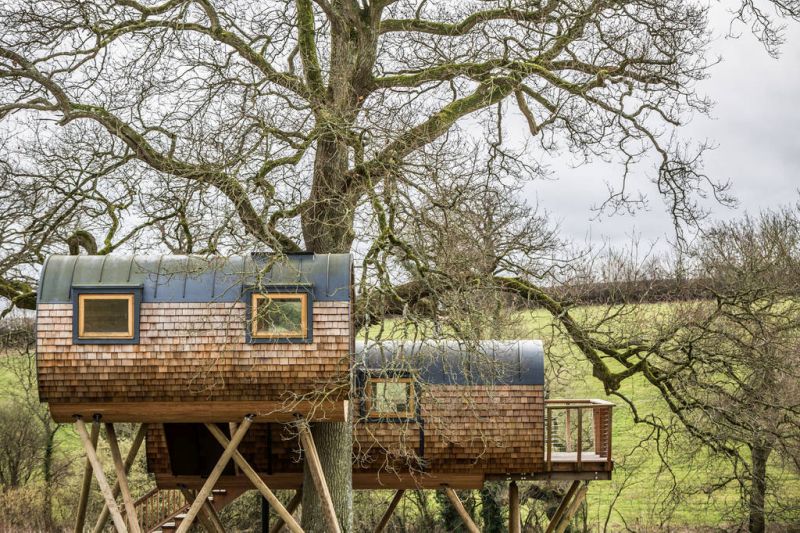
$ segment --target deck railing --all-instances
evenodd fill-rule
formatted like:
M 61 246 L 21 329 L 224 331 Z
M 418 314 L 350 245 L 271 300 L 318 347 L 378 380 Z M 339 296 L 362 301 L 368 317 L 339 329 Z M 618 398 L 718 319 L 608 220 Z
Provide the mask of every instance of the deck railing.
M 553 471 L 553 463 L 573 463 L 576 471 L 582 471 L 584 463 L 591 462 L 595 468 L 598 463 L 604 463 L 604 470 L 612 471 L 612 415 L 614 403 L 597 399 L 552 399 L 545 401 L 545 459 L 547 471 Z

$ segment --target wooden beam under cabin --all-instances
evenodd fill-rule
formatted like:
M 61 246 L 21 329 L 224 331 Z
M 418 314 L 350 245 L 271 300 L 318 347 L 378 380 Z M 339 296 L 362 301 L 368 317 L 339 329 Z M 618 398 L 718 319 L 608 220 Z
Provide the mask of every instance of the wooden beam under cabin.
M 395 509 L 401 500 L 405 491 L 404 489 L 399 489 L 401 490 L 397 490 L 390 503 L 387 509 L 382 517 L 380 521 L 373 531 L 373 533 L 382 533 L 392 516 Z
M 292 515 L 302 501 L 303 492 L 302 491 L 302 486 L 296 490 L 294 495 L 286 507 L 287 512 Z M 281 530 L 284 525 L 283 519 L 279 516 L 278 516 L 274 525 L 270 528 L 270 533 L 277 533 Z
M 233 460 L 244 474 L 253 484 L 256 488 L 282 518 L 288 527 L 295 533 L 303 533 L 302 529 L 293 517 L 245 459 L 238 450 L 234 449 L 232 455 Z M 224 447 L 229 446 L 229 441 L 222 431 L 215 424 L 206 424 L 207 428 L 219 443 Z
M 569 525 L 572 518 L 585 498 L 588 491 L 588 484 L 584 484 L 577 492 L 571 504 L 558 525 L 556 526 L 555 533 L 563 533 Z
M 553 533 L 553 532 L 571 503 L 572 499 L 580 486 L 580 480 L 574 480 L 568 489 L 555 512 L 551 518 L 547 527 L 545 533 Z
M 248 416 L 244 418 L 237 431 L 232 437 L 228 445 L 224 450 L 205 482 L 197 494 L 194 501 L 187 512 L 176 532 L 177 533 L 186 533 L 192 524 L 195 518 L 213 490 L 217 481 L 252 424 L 253 418 Z
M 206 501 L 202 507 L 198 518 L 208 533 L 225 533 L 225 530 L 211 503 L 206 498 Z M 197 495 L 192 491 L 182 487 L 180 490 L 186 500 L 187 504 L 191 505 Z
M 329 490 L 310 428 L 306 420 L 300 419 L 297 425 L 301 443 L 310 472 L 320 499 L 327 525 L 330 533 L 341 533 L 340 528 Z
M 115 429 L 112 423 L 105 423 L 106 435 L 113 461 L 119 488 L 122 495 L 123 502 L 130 531 L 133 533 L 141 533 L 141 529 L 138 522 L 136 510 L 134 506 L 134 501 L 131 495 L 128 483 L 126 469 L 120 451 Z
M 439 489 L 444 485 L 459 490 L 480 489 L 488 477 L 481 473 L 472 474 L 456 473 L 427 473 L 423 476 L 405 473 L 385 472 L 363 472 L 355 471 L 353 475 L 353 490 L 360 490 Z M 262 472 L 258 474 L 272 490 L 296 490 L 303 484 L 303 472 L 283 472 L 268 474 Z M 182 485 L 191 488 L 199 489 L 205 481 L 203 477 L 196 475 L 177 475 L 162 473 L 155 475 L 156 485 L 162 488 L 178 488 Z M 223 475 L 217 483 L 217 488 L 250 490 L 253 485 L 245 476 Z M 531 475 L 517 477 L 517 479 L 548 479 L 548 475 L 537 478 Z M 509 475 L 496 476 L 496 481 L 508 480 Z M 591 476 L 591 479 L 597 479 L 594 473 L 587 472 L 580 475 Z M 565 474 L 574 480 L 574 474 Z M 553 477 L 557 477 L 555 471 Z
M 103 472 L 101 464 L 97 456 L 95 446 L 92 445 L 91 439 L 81 418 L 77 417 L 75 421 L 76 428 L 97 481 L 101 492 L 109 509 L 114 525 L 119 533 L 127 533 L 127 528 L 112 493 L 112 491 Z
M 141 424 L 138 430 L 124 463 L 124 469 L 127 474 L 135 461 L 137 454 L 146 435 L 147 428 L 147 424 Z M 106 506 L 105 502 L 92 533 L 102 533 L 107 522 L 109 514 L 107 505 Z M 115 499 L 119 496 L 120 490 L 119 480 L 117 479 L 112 489 L 112 493 Z
M 74 529 L 75 533 L 83 533 L 88 502 L 91 487 L 92 471 L 91 463 L 87 457 L 85 464 L 78 505 Z M 93 447 L 96 447 L 99 435 L 100 423 L 98 419 L 94 419 L 92 427 L 90 441 Z
M 182 402 L 117 402 L 95 403 L 56 403 L 52 402 L 48 405 L 53 420 L 60 423 L 72 422 L 77 415 L 87 419 L 99 414 L 105 422 L 148 423 L 164 423 L 179 420 L 183 423 L 211 423 L 225 421 L 239 421 L 246 416 L 253 416 L 254 421 L 273 422 L 291 422 L 302 416 L 311 421 L 324 421 L 331 422 L 348 421 L 349 401 L 330 401 L 322 402 L 304 401 L 287 403 L 279 401 L 184 401 Z
M 479 529 L 474 522 L 471 517 L 467 512 L 458 496 L 452 488 L 446 486 L 445 492 L 449 500 L 460 516 L 465 526 L 470 533 L 481 533 Z

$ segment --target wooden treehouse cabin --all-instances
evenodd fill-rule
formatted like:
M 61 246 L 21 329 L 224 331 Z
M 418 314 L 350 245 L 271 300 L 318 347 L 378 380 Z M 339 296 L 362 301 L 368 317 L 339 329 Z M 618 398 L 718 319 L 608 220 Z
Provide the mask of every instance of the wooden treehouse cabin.
M 520 531 L 517 480 L 567 480 L 572 482 L 548 530 L 562 531 L 586 494 L 588 480 L 609 480 L 612 472 L 611 443 L 612 404 L 599 400 L 547 400 L 541 341 L 483 341 L 474 343 L 418 341 L 356 342 L 354 337 L 352 260 L 348 254 L 298 254 L 279 259 L 265 254 L 227 258 L 84 256 L 52 256 L 45 262 L 39 284 L 37 322 L 37 363 L 40 395 L 56 421 L 74 423 L 88 456 L 75 530 L 86 531 L 86 504 L 93 473 L 106 504 L 92 531 L 100 532 L 110 517 L 117 531 L 152 531 L 170 525 L 184 533 L 197 518 L 208 531 L 224 531 L 216 511 L 246 490 L 257 489 L 279 518 L 272 530 L 303 531 L 292 513 L 299 504 L 306 466 L 322 502 L 329 531 L 340 531 L 309 423 L 351 420 L 353 428 L 353 489 L 393 489 L 397 491 L 377 530 L 384 528 L 406 489 L 443 489 L 471 531 L 478 531 L 453 490 L 481 488 L 486 481 L 510 481 L 510 531 Z M 137 500 L 132 499 L 126 475 L 142 443 L 157 487 Z M 121 458 L 114 423 L 141 423 L 127 458 Z M 112 488 L 96 453 L 102 424 L 113 460 L 116 480 Z M 272 491 L 294 489 L 295 497 L 284 507 Z

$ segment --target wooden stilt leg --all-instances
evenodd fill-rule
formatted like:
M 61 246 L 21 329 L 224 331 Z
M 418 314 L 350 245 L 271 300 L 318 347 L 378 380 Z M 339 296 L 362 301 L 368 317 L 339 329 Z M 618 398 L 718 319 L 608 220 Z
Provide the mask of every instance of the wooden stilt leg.
M 125 508 L 127 520 L 131 533 L 142 533 L 138 523 L 136 513 L 127 480 L 127 475 L 119 447 L 118 441 L 114 427 L 112 423 L 105 423 L 107 439 L 111 452 L 117 477 L 118 484 Z
M 470 533 L 481 533 L 480 530 L 473 521 L 471 517 L 467 512 L 455 491 L 448 487 L 444 489 L 448 498 L 462 519 L 466 527 Z
M 520 533 L 521 527 L 519 497 L 519 489 L 516 481 L 511 481 L 509 485 L 509 533 Z
M 561 518 L 571 504 L 572 500 L 580 485 L 580 481 L 575 480 L 571 485 L 549 523 L 545 533 L 553 533 Z
M 304 420 L 300 420 L 298 424 L 299 436 L 313 480 L 323 508 L 328 528 L 330 533 L 341 533 L 340 527 L 335 512 L 332 500 L 322 468 L 314 441 L 308 423 Z
M 91 462 L 87 459 L 85 465 L 75 524 L 75 533 L 83 533 L 86 514 L 91 485 L 92 473 Z M 95 448 L 98 440 L 100 425 L 99 420 L 94 420 L 92 427 L 90 441 Z
M 302 487 L 296 491 L 295 494 L 286 507 L 287 511 L 291 516 L 300 504 L 302 500 Z M 274 525 L 270 528 L 270 533 L 277 533 L 281 530 L 284 525 L 283 519 L 279 516 L 278 516 Z
M 119 533 L 127 533 L 127 528 L 112 493 L 112 491 L 103 472 L 101 464 L 96 454 L 95 447 L 91 444 L 91 439 L 82 420 L 79 416 L 76 420 L 76 428 L 85 450 L 101 492 L 104 497 L 113 521 L 116 528 Z
M 135 437 L 124 463 L 124 471 L 128 474 L 135 460 L 146 434 L 147 424 L 142 423 L 140 426 Z M 109 514 L 107 505 L 104 506 L 96 522 L 93 533 L 102 533 L 108 519 Z M 120 490 L 119 480 L 116 480 L 112 490 L 114 498 L 118 497 Z
M 291 530 L 296 533 L 303 533 L 302 529 L 290 513 L 282 504 L 257 473 L 237 450 L 233 450 L 232 458 L 242 472 L 253 484 Z M 224 447 L 228 446 L 229 441 L 222 431 L 216 426 L 212 424 L 206 424 L 206 426 L 218 442 Z
M 555 533 L 563 533 L 568 526 L 572 518 L 585 498 L 588 491 L 588 485 L 583 485 L 578 491 L 569 507 L 561 519 L 560 523 L 556 526 Z
M 230 435 L 234 435 L 238 428 L 238 424 L 234 422 L 230 422 L 232 423 L 229 423 L 229 433 Z M 235 475 L 240 475 L 239 467 L 235 464 L 234 466 L 235 470 Z
M 397 490 L 388 507 L 386 511 L 378 524 L 373 531 L 373 533 L 381 533 L 384 529 L 388 523 L 395 509 L 401 500 L 403 495 L 405 491 L 404 489 Z
M 211 493 L 216 483 L 239 445 L 250 427 L 252 423 L 253 416 L 248 416 L 243 421 L 225 449 L 206 481 L 198 492 L 193 503 L 180 524 L 176 533 L 186 533 L 205 502 Z
M 224 527 L 210 502 L 207 499 L 198 516 L 198 518 L 208 533 L 225 533 Z M 185 488 L 180 488 L 181 492 L 188 503 L 191 504 L 194 500 L 196 496 L 193 491 L 191 491 Z

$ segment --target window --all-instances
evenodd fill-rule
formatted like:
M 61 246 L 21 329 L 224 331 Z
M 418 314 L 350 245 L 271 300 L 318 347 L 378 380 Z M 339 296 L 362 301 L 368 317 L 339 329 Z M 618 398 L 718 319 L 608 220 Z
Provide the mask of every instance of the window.
M 77 335 L 78 339 L 134 339 L 135 334 L 134 325 L 134 294 L 117 294 L 85 293 L 78 295 L 78 330 Z
M 369 418 L 415 418 L 414 386 L 412 378 L 369 378 L 366 387 L 367 413 Z
M 251 303 L 251 338 L 256 339 L 304 339 L 308 338 L 309 308 L 308 293 L 277 293 L 259 294 L 253 293 Z

